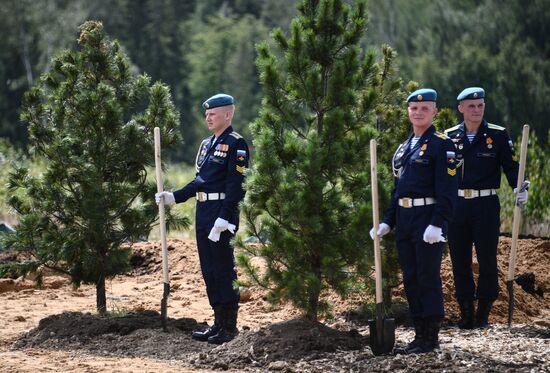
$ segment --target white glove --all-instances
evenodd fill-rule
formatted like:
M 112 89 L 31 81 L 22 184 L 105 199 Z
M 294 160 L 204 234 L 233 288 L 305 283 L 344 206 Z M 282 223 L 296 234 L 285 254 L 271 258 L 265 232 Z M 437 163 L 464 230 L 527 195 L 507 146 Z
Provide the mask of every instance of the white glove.
M 446 241 L 442 233 L 442 228 L 431 225 L 428 225 L 423 235 L 423 240 L 429 244 L 433 244 L 439 242 L 444 242 Z
M 379 238 L 381 238 L 385 235 L 390 232 L 391 229 L 389 225 L 385 223 L 381 223 L 380 225 L 379 223 L 377 234 Z M 370 233 L 371 238 L 374 240 L 374 228 L 372 228 L 369 233 Z
M 517 188 L 514 188 L 514 193 L 516 193 L 516 205 L 521 208 L 524 207 L 528 200 L 528 189 L 530 185 L 530 181 L 526 180 L 525 180 L 520 188 L 519 192 L 518 193 Z
M 218 217 L 215 221 L 214 224 L 213 229 L 215 229 L 219 231 L 220 233 L 228 229 L 229 223 L 227 220 L 223 219 Z
M 161 197 L 163 197 L 165 206 L 166 205 L 169 205 L 175 203 L 175 198 L 173 193 L 164 191 L 163 192 L 157 193 L 155 195 L 155 200 L 157 204 L 160 204 Z
M 226 230 L 228 230 L 232 233 L 234 234 L 235 232 L 236 227 L 235 225 L 230 223 L 226 220 L 221 218 L 217 218 L 210 232 L 208 237 L 211 241 L 216 242 L 218 242 L 220 238 L 221 233 Z

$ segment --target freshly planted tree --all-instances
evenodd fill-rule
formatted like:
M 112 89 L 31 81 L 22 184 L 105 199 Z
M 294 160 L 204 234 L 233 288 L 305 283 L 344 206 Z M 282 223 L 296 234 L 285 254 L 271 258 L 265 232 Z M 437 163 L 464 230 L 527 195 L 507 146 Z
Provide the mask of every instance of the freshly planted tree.
M 372 271 L 372 242 L 368 233 L 372 223 L 368 146 L 370 138 L 380 137 L 382 141 L 381 160 L 389 159 L 399 137 L 394 136 L 406 128 L 401 81 L 396 77 L 392 68 L 393 51 L 387 47 L 383 48 L 383 59 L 378 62 L 374 51 L 364 51 L 359 47 L 366 25 L 365 4 L 359 1 L 353 10 L 339 0 L 303 0 L 299 6 L 299 15 L 292 23 L 291 36 L 287 38 L 280 29 L 272 34 L 284 58 L 277 58 L 264 42 L 258 48 L 259 56 L 257 60 L 265 95 L 260 115 L 253 127 L 255 149 L 254 164 L 247 177 L 247 195 L 243 210 L 248 221 L 247 231 L 259 239 L 259 246 L 236 242 L 242 249 L 238 255 L 238 262 L 253 281 L 269 289 L 271 300 L 288 299 L 305 312 L 307 319 L 316 320 L 319 314 L 328 310 L 328 305 L 322 298 L 322 292 L 330 287 L 345 296 L 359 279 Z M 380 166 L 380 191 L 387 196 L 390 185 L 383 182 L 391 179 L 388 164 Z M 251 261 L 251 256 L 262 256 L 267 268 L 261 272 Z
M 77 51 L 66 50 L 53 60 L 51 71 L 41 77 L 40 82 L 25 95 L 22 120 L 28 123 L 32 155 L 45 159 L 46 168 L 40 177 L 32 177 L 26 168 L 19 168 L 11 173 L 8 189 L 11 195 L 9 203 L 18 214 L 17 233 L 8 239 L 8 245 L 13 249 L 28 252 L 34 260 L 25 264 L 25 270 L 34 270 L 43 265 L 69 275 L 76 286 L 83 282 L 95 284 L 97 311 L 102 314 L 106 312 L 105 280 L 127 270 L 129 262 L 129 250 L 121 245 L 147 236 L 157 218 L 157 210 L 154 200 L 155 182 L 147 179 L 146 167 L 154 165 L 153 127 L 161 127 L 163 148 L 174 146 L 180 140 L 177 134 L 178 114 L 173 105 L 168 88 L 158 82 L 151 86 L 148 76 L 132 76 L 127 57 L 121 52 L 119 44 L 107 37 L 100 22 L 89 21 L 80 26 L 79 47 Z M 185 219 L 174 217 L 173 224 L 188 224 Z

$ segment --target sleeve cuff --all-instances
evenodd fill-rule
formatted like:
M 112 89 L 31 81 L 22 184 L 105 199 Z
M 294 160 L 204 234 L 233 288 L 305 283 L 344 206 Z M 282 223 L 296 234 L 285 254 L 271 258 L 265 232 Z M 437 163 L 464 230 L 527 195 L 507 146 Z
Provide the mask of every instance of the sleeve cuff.
M 445 224 L 444 224 L 446 220 L 440 216 L 435 216 L 431 218 L 430 224 L 436 227 L 442 228 Z
M 393 223 L 395 222 L 388 220 L 390 219 L 385 219 L 381 222 L 386 224 L 391 228 L 389 229 L 393 229 L 395 224 Z
M 182 203 L 188 200 L 191 196 L 188 196 L 189 193 L 187 193 L 183 190 L 179 190 L 174 192 L 173 192 L 176 204 L 177 203 Z
M 227 222 L 231 223 L 235 224 L 236 223 L 232 221 L 232 215 L 228 210 L 227 208 L 223 207 L 220 212 L 219 217 L 223 219 L 229 221 Z

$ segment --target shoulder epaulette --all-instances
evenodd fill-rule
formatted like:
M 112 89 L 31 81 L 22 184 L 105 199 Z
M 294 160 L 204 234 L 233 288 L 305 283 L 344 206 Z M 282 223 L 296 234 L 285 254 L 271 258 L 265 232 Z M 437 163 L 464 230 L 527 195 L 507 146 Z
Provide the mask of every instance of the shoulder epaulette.
M 236 132 L 231 132 L 230 135 L 231 136 L 237 139 L 243 138 L 242 137 L 242 136 Z
M 452 131 L 459 129 L 460 125 L 460 124 L 453 127 L 449 128 L 445 130 L 444 131 L 445 135 L 446 134 Z
M 505 130 L 505 128 L 501 126 L 489 123 L 488 124 L 488 128 L 501 131 Z
M 446 140 L 444 139 L 449 139 L 449 137 L 443 133 L 437 131 L 433 134 L 436 136 L 440 138 Z

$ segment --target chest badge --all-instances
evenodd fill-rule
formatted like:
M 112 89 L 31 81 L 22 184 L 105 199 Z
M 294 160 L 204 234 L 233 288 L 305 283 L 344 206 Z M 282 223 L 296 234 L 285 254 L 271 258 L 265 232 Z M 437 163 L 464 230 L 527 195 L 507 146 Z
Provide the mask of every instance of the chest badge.
M 492 144 L 493 142 L 493 141 L 491 137 L 487 137 L 486 140 L 487 148 L 490 149 L 494 146 Z
M 427 148 L 427 144 L 425 143 L 423 144 L 422 145 L 420 149 L 419 155 L 421 156 L 424 155 L 425 152 Z

